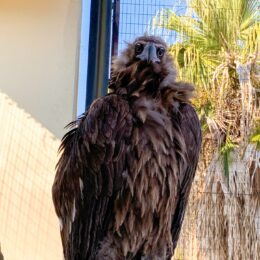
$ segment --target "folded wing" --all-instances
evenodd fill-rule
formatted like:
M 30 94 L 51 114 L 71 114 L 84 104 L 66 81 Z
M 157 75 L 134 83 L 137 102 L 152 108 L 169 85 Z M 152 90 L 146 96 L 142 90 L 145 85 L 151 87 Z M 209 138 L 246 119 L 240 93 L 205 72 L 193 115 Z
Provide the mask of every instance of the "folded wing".
M 71 130 L 64 136 L 61 146 L 61 156 L 57 166 L 57 171 L 52 190 L 54 204 L 56 212 L 60 220 L 62 241 L 65 259 L 93 259 L 99 243 L 106 234 L 111 220 L 113 216 L 113 203 L 122 182 L 122 173 L 125 169 L 125 162 L 126 152 L 132 128 L 132 119 L 128 104 L 123 98 L 115 95 L 108 95 L 103 98 L 96 100 L 85 114 L 78 120 L 70 124 Z
M 181 175 L 179 186 L 178 200 L 174 216 L 173 215 L 172 230 L 173 248 L 175 249 L 180 234 L 182 223 L 184 218 L 187 205 L 192 183 L 194 179 L 195 174 L 198 162 L 201 144 L 202 139 L 201 134 L 201 129 L 199 120 L 196 113 L 194 109 L 191 105 L 187 104 L 183 104 L 180 108 L 180 128 L 181 132 L 184 137 L 185 142 L 187 149 L 187 155 L 186 153 L 187 161 L 187 166 L 185 170 Z

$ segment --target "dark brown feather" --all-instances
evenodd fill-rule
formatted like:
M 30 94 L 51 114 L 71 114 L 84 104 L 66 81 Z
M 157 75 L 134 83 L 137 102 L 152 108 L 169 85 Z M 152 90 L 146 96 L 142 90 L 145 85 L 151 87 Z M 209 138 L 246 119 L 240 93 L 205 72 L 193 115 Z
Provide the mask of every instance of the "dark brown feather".
M 124 169 L 125 163 L 123 163 L 125 156 L 127 141 L 130 137 L 132 125 L 132 120 L 130 115 L 128 103 L 120 97 L 115 95 L 109 95 L 105 97 L 94 102 L 86 114 L 73 124 L 69 125 L 74 128 L 68 132 L 63 139 L 61 147 L 62 155 L 57 167 L 57 172 L 52 191 L 54 203 L 57 215 L 61 219 L 63 227 L 61 231 L 65 259 L 90 259 L 94 258 L 97 246 L 106 233 L 111 215 L 111 209 L 113 206 L 113 199 L 122 182 L 120 174 Z M 74 222 L 72 216 L 74 199 L 76 204 L 76 209 Z M 83 185 L 83 191 L 80 190 L 80 177 Z M 116 128 L 119 123 L 121 128 Z
M 179 191 L 178 200 L 175 212 L 173 216 L 172 228 L 173 244 L 173 248 L 176 248 L 180 233 L 187 205 L 192 184 L 195 175 L 196 169 L 198 163 L 202 138 L 199 120 L 195 111 L 194 108 L 187 104 L 181 106 L 179 111 L 181 115 L 180 122 L 180 129 L 185 141 L 187 149 L 186 155 L 187 157 L 187 166 L 186 170 L 181 173 L 179 182 L 180 184 Z
M 61 235 L 62 239 L 65 259 L 100 259 L 104 260 L 139 259 L 143 256 L 149 259 L 169 259 L 173 253 L 177 243 L 187 204 L 189 194 L 197 165 L 201 141 L 200 125 L 196 114 L 189 102 L 194 87 L 187 83 L 176 81 L 176 73 L 170 55 L 166 52 L 160 64 L 153 64 L 135 59 L 134 46 L 137 41 L 152 42 L 166 48 L 166 44 L 159 37 L 144 36 L 139 38 L 124 51 L 113 63 L 112 76 L 109 86 L 112 93 L 95 101 L 87 112 L 78 120 L 70 125 L 73 129 L 68 132 L 63 139 L 61 147 L 62 154 L 57 168 L 57 172 L 53 187 L 53 198 L 56 212 L 62 223 Z

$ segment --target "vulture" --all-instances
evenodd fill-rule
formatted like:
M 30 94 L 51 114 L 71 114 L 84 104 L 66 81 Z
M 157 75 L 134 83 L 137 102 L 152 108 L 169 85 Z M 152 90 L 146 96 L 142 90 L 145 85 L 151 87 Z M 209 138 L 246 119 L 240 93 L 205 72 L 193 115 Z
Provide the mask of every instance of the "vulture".
M 64 258 L 68 260 L 89 260 L 160 259 L 170 259 L 174 253 L 180 233 L 191 188 L 197 166 L 201 143 L 201 129 L 197 115 L 190 102 L 194 88 L 191 84 L 177 80 L 172 57 L 168 51 L 165 41 L 158 37 L 144 35 L 129 43 L 124 51 L 113 60 L 111 76 L 108 86 L 108 94 L 95 100 L 84 114 L 68 125 L 69 129 L 63 138 L 60 148 L 60 156 L 52 189 L 52 195 L 56 213 L 59 219 Z

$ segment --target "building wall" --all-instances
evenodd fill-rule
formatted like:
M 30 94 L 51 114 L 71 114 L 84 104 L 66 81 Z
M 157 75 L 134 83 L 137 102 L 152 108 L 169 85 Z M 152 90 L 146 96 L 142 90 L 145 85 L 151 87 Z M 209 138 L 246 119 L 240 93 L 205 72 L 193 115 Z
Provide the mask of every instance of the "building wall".
M 0 92 L 0 118 L 4 123 L 0 124 L 0 228 L 0 242 L 2 252 L 6 260 L 57 260 L 62 259 L 62 250 L 59 232 L 59 223 L 54 210 L 51 194 L 51 189 L 54 178 L 55 170 L 55 166 L 57 162 L 57 151 L 60 141 L 48 130 L 22 109 L 17 106 L 17 104 L 6 95 Z
M 61 137 L 64 134 L 63 127 L 76 116 L 76 111 L 78 63 L 78 53 L 80 33 L 81 11 L 81 0 L 0 0 L 0 89 L 6 93 L 20 105 L 24 109 L 31 114 L 57 137 Z

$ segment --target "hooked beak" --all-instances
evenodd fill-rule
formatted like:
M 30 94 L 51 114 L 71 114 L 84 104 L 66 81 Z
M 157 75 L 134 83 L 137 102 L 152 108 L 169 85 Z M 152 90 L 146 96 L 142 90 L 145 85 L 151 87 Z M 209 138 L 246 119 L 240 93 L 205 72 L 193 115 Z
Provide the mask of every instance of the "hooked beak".
M 144 48 L 141 54 L 137 55 L 136 57 L 144 61 L 149 61 L 147 62 L 151 61 L 153 63 L 159 63 L 160 61 L 160 60 L 157 56 L 156 47 L 154 43 L 148 43 Z

